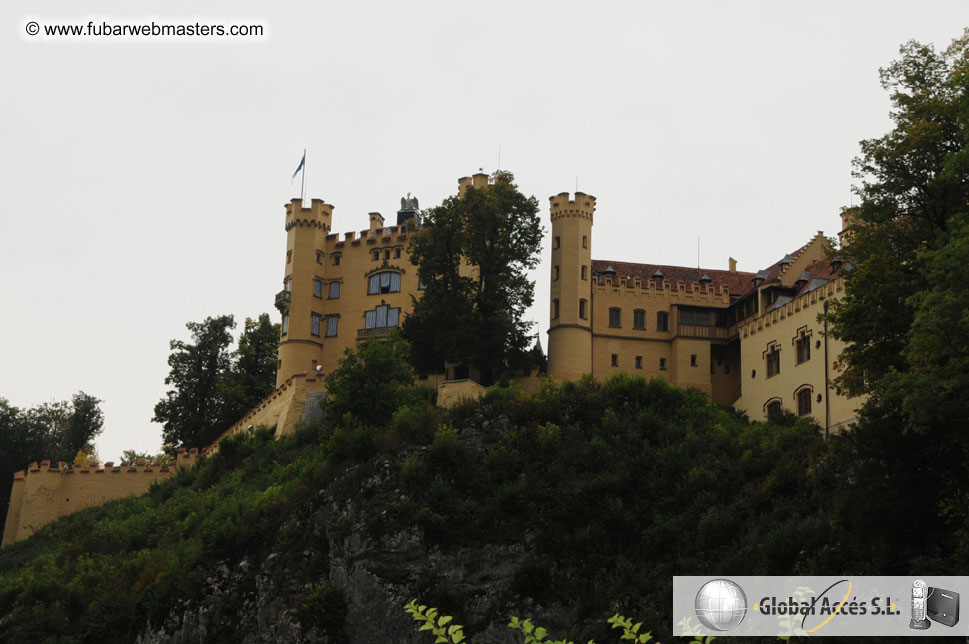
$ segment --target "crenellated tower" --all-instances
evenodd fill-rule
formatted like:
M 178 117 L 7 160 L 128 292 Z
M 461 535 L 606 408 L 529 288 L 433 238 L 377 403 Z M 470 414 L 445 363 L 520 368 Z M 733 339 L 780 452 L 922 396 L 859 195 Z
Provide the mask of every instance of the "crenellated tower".
M 278 355 L 277 387 L 295 373 L 312 372 L 320 359 L 322 348 L 323 300 L 319 292 L 325 279 L 326 262 L 325 258 L 326 238 L 331 228 L 333 206 L 319 199 L 312 199 L 309 208 L 304 208 L 301 199 L 294 199 L 286 205 L 285 226 L 287 241 L 283 288 L 276 296 L 276 307 L 282 315 L 282 325 Z
M 564 192 L 550 198 L 550 216 L 552 224 L 552 267 L 550 295 L 550 317 L 548 355 L 548 375 L 558 380 L 573 380 L 592 372 L 592 334 L 591 327 L 592 313 L 591 232 L 596 201 L 595 197 L 576 191 L 574 200 L 569 198 L 569 193 Z

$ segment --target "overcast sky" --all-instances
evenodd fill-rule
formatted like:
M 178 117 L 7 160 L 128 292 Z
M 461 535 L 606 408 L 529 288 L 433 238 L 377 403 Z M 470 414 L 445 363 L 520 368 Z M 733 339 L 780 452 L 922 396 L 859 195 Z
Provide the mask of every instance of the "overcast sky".
M 818 229 L 834 236 L 850 198 L 851 163 L 860 141 L 890 129 L 888 97 L 878 84 L 878 69 L 896 58 L 900 43 L 912 38 L 943 48 L 969 24 L 969 3 L 953 2 L 424 2 L 268 3 L 198 2 L 33 2 L 6 0 L 0 11 L 0 286 L 0 396 L 23 408 L 85 391 L 102 399 L 106 427 L 97 444 L 102 460 L 119 460 L 122 449 L 157 450 L 161 426 L 150 422 L 154 404 L 164 395 L 170 339 L 189 339 L 184 323 L 231 312 L 238 322 L 272 309 L 284 270 L 284 204 L 300 192 L 290 179 L 306 147 L 306 193 L 335 205 L 334 232 L 367 229 L 370 210 L 391 218 L 408 190 L 427 208 L 456 191 L 457 178 L 500 164 L 514 173 L 523 192 L 538 197 L 547 229 L 547 197 L 576 187 L 597 197 L 593 258 L 695 266 L 699 234 L 702 267 L 725 269 L 730 255 L 742 270 L 757 271 L 806 242 Z M 26 24 L 146 23 L 261 24 L 269 35 L 260 38 L 52 38 L 26 35 Z M 549 247 L 546 243 L 531 314 L 547 347 Z

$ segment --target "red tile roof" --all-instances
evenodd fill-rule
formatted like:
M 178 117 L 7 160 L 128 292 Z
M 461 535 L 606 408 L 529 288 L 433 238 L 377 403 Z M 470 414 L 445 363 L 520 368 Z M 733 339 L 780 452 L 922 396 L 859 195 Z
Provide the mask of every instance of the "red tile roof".
M 594 274 L 605 272 L 610 265 L 616 272 L 616 279 L 640 279 L 644 285 L 653 278 L 653 274 L 658 270 L 663 273 L 665 281 L 669 281 L 674 287 L 680 280 L 688 286 L 695 283 L 700 285 L 700 278 L 705 274 L 711 278 L 710 284 L 718 291 L 723 287 L 727 288 L 732 295 L 740 294 L 746 290 L 755 274 L 744 272 L 733 272 L 723 270 L 676 266 L 645 264 L 603 260 L 592 260 L 592 270 Z

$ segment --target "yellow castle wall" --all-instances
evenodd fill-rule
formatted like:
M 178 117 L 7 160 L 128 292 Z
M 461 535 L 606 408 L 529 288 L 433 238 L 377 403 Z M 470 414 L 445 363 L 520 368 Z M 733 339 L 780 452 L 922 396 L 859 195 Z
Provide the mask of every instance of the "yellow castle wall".
M 31 464 L 27 471 L 15 474 L 10 502 L 4 528 L 2 545 L 6 546 L 29 536 L 44 526 L 60 517 L 85 508 L 102 505 L 109 501 L 146 492 L 153 482 L 170 478 L 178 468 L 193 466 L 197 461 L 199 454 L 197 449 L 180 451 L 175 462 L 150 464 L 144 463 L 115 465 L 109 461 L 102 467 L 97 466 L 69 468 L 66 463 L 52 465 L 49 460 Z
M 839 278 L 781 307 L 742 324 L 737 328 L 741 339 L 742 383 L 743 395 L 734 406 L 746 412 L 753 421 L 767 419 L 766 404 L 772 400 L 779 399 L 784 409 L 796 413 L 798 409 L 796 394 L 802 387 L 809 387 L 812 393 L 811 417 L 825 428 L 825 396 L 830 404 L 829 431 L 840 431 L 855 419 L 863 399 L 838 396 L 832 387 L 825 391 L 825 369 L 823 324 L 817 320 L 825 302 L 843 295 L 843 280 Z M 828 379 L 835 379 L 840 373 L 835 367 L 838 356 L 846 344 L 828 336 Z M 764 354 L 771 342 L 780 349 L 780 372 L 767 378 L 767 366 Z M 810 359 L 796 365 L 796 339 L 802 331 L 810 334 Z

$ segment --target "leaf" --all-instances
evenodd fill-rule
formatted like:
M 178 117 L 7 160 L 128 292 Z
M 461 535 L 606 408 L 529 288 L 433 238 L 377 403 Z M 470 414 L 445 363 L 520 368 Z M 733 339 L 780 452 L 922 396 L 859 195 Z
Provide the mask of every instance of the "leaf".
M 439 619 L 438 624 L 440 626 L 444 626 L 450 622 L 453 618 L 452 616 L 443 616 Z
M 544 627 L 540 627 L 534 630 L 534 635 L 537 640 L 540 640 L 545 637 L 547 633 L 547 629 L 543 628 Z

